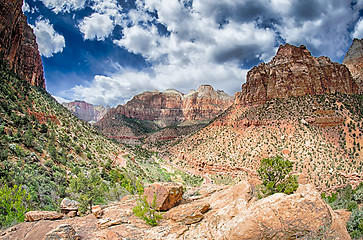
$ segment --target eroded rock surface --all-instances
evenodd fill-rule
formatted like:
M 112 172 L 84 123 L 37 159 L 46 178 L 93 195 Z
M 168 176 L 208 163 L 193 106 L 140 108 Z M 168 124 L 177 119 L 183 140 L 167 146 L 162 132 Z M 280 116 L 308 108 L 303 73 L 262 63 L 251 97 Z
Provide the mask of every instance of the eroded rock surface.
M 109 106 L 103 107 L 105 106 L 91 104 L 84 101 L 72 101 L 74 102 L 66 103 L 62 103 L 62 105 L 72 112 L 75 116 L 85 121 L 93 123 L 97 122 L 103 118 L 106 114 L 110 108 Z
M 352 94 L 358 92 L 358 86 L 351 76 L 349 71 L 346 66 L 332 61 L 328 58 L 323 56 L 318 58 L 312 56 L 305 46 L 298 47 L 288 44 L 280 46 L 275 57 L 268 64 L 262 63 L 257 66 L 252 68 L 247 74 L 246 83 L 242 85 L 242 91 L 236 94 L 235 103 L 240 105 L 261 104 L 269 100 L 279 98 L 296 97 L 308 95 L 318 95 L 335 93 Z
M 323 200 L 318 192 L 310 185 L 300 185 L 296 193 L 290 195 L 276 194 L 260 200 L 256 198 L 253 188 L 247 181 L 243 181 L 234 186 L 226 187 L 219 187 L 215 185 L 209 185 L 203 186 L 195 191 L 189 191 L 185 202 L 167 211 L 157 227 L 150 227 L 133 215 L 132 209 L 136 204 L 136 198 L 129 197 L 120 202 L 112 204 L 104 209 L 104 214 L 101 219 L 96 219 L 93 214 L 83 217 L 53 221 L 41 221 L 34 223 L 22 223 L 16 226 L 14 231 L 7 231 L 0 239 L 34 239 L 29 236 L 36 236 L 41 240 L 50 229 L 63 224 L 70 224 L 83 239 L 199 239 L 222 240 L 227 239 L 294 239 L 298 238 L 305 239 L 350 239 L 344 224 L 340 218 Z M 197 191 L 199 198 L 195 199 Z
M 362 95 L 363 91 L 363 39 L 359 39 L 355 38 L 350 48 L 346 54 L 344 59 L 342 63 L 346 65 L 350 71 L 353 78 L 355 80 L 359 87 L 359 91 Z
M 30 211 L 25 214 L 25 221 L 32 222 L 42 220 L 51 220 L 60 219 L 64 217 L 64 215 L 55 211 Z
M 45 88 L 45 82 L 42 62 L 35 36 L 31 27 L 27 23 L 27 19 L 22 10 L 23 0 L 16 0 L 6 1 L 2 0 L 0 3 L 0 57 L 5 60 L 16 73 L 33 85 Z
M 153 204 L 154 198 L 155 196 L 156 198 L 156 210 L 161 211 L 165 211 L 170 209 L 173 207 L 177 206 L 182 199 L 183 193 L 183 186 L 179 184 L 168 182 L 164 182 L 160 183 L 154 183 L 152 184 L 144 190 L 144 194 L 147 198 L 149 205 Z

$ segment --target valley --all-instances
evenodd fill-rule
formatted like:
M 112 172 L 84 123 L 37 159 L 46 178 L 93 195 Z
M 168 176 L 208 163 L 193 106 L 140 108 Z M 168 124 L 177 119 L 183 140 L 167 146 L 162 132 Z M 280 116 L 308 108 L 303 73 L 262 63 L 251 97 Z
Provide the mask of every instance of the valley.
M 134 96 L 124 104 L 113 107 L 92 104 L 82 100 L 61 104 L 47 91 L 42 62 L 35 35 L 22 11 L 22 1 L 0 1 L 0 52 L 0 239 L 100 239 L 105 240 L 128 239 L 317 239 L 362 239 L 363 199 L 363 91 L 362 80 L 363 39 L 354 39 L 341 65 L 324 56 L 316 57 L 303 45 L 297 46 L 286 43 L 279 46 L 274 57 L 251 68 L 244 83 L 241 76 L 241 89 L 232 96 L 205 83 L 185 94 L 175 89 L 144 91 Z

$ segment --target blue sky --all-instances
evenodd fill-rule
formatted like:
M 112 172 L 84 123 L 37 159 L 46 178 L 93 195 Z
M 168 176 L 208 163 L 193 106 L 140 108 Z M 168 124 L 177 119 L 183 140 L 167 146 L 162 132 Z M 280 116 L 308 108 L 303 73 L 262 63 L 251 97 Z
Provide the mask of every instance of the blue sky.
M 262 61 L 267 62 L 274 56 L 279 45 L 287 42 L 298 46 L 304 44 L 316 56 L 328 56 L 334 61 L 341 62 L 354 37 L 363 38 L 363 0 L 236 0 L 24 0 L 23 10 L 36 35 L 44 66 L 47 90 L 60 101 L 83 100 L 95 104 L 115 106 L 124 103 L 135 95 L 144 91 L 157 89 L 161 91 L 173 88 L 185 93 L 203 84 L 210 84 L 216 89 L 223 90 L 231 95 L 240 90 L 248 70 Z

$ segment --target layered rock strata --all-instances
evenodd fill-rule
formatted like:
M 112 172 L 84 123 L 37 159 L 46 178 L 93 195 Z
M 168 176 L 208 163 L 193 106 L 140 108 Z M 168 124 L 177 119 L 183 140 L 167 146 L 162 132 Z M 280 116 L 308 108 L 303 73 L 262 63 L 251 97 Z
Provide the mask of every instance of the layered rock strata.
M 121 114 L 129 118 L 152 121 L 156 122 L 161 126 L 171 125 L 185 121 L 208 121 L 221 113 L 231 105 L 233 101 L 233 98 L 224 92 L 219 90 L 215 91 L 211 85 L 201 85 L 197 91 L 191 90 L 188 94 L 184 94 L 176 90 L 172 89 L 167 90 L 164 92 L 160 92 L 156 90 L 144 92 L 133 97 L 134 98 L 124 105 L 119 105 L 116 109 L 112 109 L 107 115 Z
M 8 0 L 10 1 L 0 0 L 0 57 L 8 63 L 9 65 L 18 75 L 26 80 L 33 85 L 45 88 L 45 81 L 43 71 L 43 67 L 41 58 L 36 41 L 36 38 L 31 27 L 27 23 L 27 19 L 22 10 L 23 0 Z
M 88 122 L 97 122 L 103 118 L 111 107 L 107 106 L 105 107 L 101 105 L 95 105 L 88 103 L 84 101 L 79 101 L 77 100 L 69 103 L 62 103 L 62 105 L 72 112 L 72 114 L 81 119 Z
M 298 47 L 288 44 L 280 46 L 275 57 L 268 64 L 262 63 L 257 66 L 252 68 L 247 74 L 246 83 L 242 85 L 242 91 L 236 94 L 235 103 L 240 105 L 261 104 L 269 100 L 279 98 L 295 97 L 309 95 L 318 95 L 335 93 L 352 94 L 358 92 L 358 86 L 351 76 L 347 67 L 338 63 L 333 62 L 328 58 L 323 56 L 318 58 L 312 56 L 305 46 Z
M 359 93 L 362 94 L 363 92 L 363 39 L 359 39 L 361 40 L 355 38 L 347 53 L 346 54 L 344 59 L 342 63 L 346 65 L 350 71 L 351 74 L 354 80 L 355 80 L 359 87 Z

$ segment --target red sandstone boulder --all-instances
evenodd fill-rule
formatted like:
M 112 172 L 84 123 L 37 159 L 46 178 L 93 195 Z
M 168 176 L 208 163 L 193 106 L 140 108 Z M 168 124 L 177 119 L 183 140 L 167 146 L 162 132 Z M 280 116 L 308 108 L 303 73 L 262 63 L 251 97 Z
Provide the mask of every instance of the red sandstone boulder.
M 54 220 L 63 218 L 65 216 L 61 213 L 59 213 L 55 211 L 30 211 L 25 214 L 25 221 L 32 222 L 42 220 Z
M 82 238 L 76 233 L 76 232 L 72 226 L 68 224 L 63 224 L 61 225 L 47 233 L 43 240 L 78 240 Z
M 144 189 L 144 194 L 147 198 L 148 203 L 151 205 L 154 199 L 154 196 L 156 196 L 156 210 L 161 211 L 165 211 L 170 209 L 173 207 L 177 206 L 182 199 L 183 193 L 183 186 L 175 183 L 167 182 L 157 182 L 159 183 L 154 183 L 148 187 Z
M 61 212 L 65 214 L 70 217 L 75 217 L 77 214 L 79 207 L 79 202 L 75 201 L 76 200 L 71 200 L 67 198 L 65 198 L 61 201 L 60 206 Z

